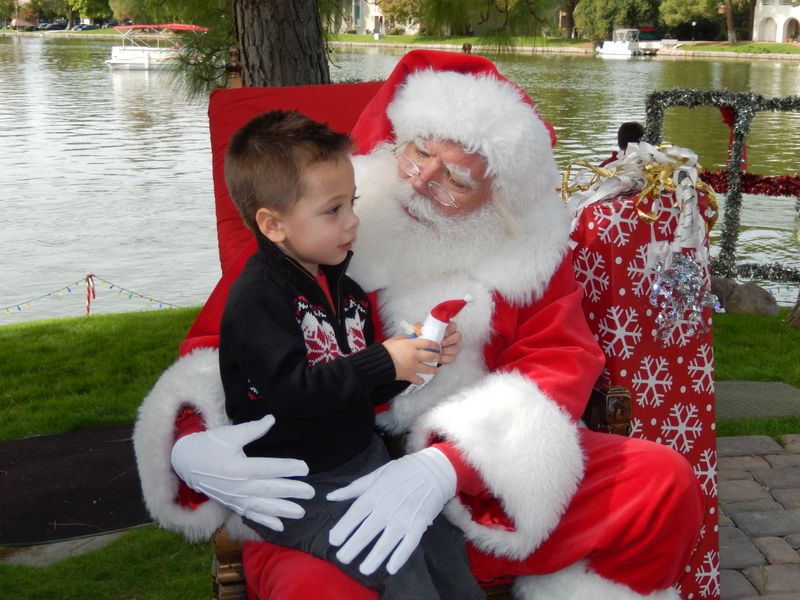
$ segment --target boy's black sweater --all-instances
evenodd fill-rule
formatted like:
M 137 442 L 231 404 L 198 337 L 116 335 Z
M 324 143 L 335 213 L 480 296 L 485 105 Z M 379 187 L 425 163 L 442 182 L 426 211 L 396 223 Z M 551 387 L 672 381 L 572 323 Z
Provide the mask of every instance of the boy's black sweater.
M 373 406 L 388 401 L 408 384 L 395 381 L 394 365 L 384 345 L 375 344 L 369 300 L 359 285 L 345 274 L 351 255 L 338 266 L 320 266 L 328 281 L 335 312 L 314 276 L 259 233 L 257 237 L 259 249 L 248 261 L 230 290 L 221 323 L 219 354 L 221 376 L 226 398 L 226 411 L 235 424 L 255 420 L 272 413 L 277 421 L 266 435 L 246 446 L 246 455 L 254 456 L 288 457 L 306 460 L 311 472 L 318 472 L 342 464 L 366 448 L 373 434 L 374 420 Z M 351 344 L 364 349 L 354 352 Z

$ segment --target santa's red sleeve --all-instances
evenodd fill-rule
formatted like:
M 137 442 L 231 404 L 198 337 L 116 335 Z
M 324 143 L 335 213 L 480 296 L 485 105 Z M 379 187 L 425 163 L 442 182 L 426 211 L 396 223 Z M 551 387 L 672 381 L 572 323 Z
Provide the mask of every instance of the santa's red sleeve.
M 528 306 L 516 307 L 497 295 L 492 323 L 493 336 L 484 352 L 490 373 L 426 413 L 414 427 L 410 440 L 412 448 L 422 448 L 433 440 L 448 442 L 482 479 L 485 489 L 476 494 L 464 490 L 445 507 L 448 517 L 464 530 L 469 539 L 484 552 L 515 558 L 527 556 L 547 538 L 563 516 L 583 474 L 583 457 L 578 434 L 579 421 L 591 390 L 602 369 L 605 360 L 586 323 L 581 307 L 582 289 L 575 283 L 569 254 L 557 270 L 544 294 Z M 459 479 L 470 480 L 463 471 Z

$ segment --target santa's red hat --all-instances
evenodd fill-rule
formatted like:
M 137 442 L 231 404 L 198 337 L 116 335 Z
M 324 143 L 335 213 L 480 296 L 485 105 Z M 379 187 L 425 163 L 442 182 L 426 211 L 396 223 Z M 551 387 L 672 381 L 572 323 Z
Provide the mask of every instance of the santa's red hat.
M 352 131 L 358 154 L 368 153 L 382 142 L 398 143 L 419 137 L 454 140 L 471 152 L 479 152 L 487 159 L 489 175 L 505 174 L 509 169 L 520 168 L 522 163 L 533 160 L 538 152 L 555 144 L 556 138 L 553 129 L 537 112 L 531 100 L 523 90 L 503 77 L 489 60 L 473 55 L 427 50 L 415 50 L 406 54 L 398 63 L 384 85 L 365 108 Z

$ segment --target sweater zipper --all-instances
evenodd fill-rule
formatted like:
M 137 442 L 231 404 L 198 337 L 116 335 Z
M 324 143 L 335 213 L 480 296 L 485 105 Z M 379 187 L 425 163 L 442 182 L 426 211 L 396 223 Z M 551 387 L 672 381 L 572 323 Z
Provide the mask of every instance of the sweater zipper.
M 286 260 L 303 274 L 310 279 L 319 290 L 326 304 L 328 304 L 328 307 L 332 312 L 334 307 L 330 305 L 327 296 L 315 277 L 299 264 L 290 257 L 286 256 Z M 342 325 L 341 314 L 341 298 L 342 294 L 341 289 L 341 281 L 344 274 L 339 274 L 336 284 L 337 296 L 336 300 L 337 308 L 334 317 L 336 321 L 340 326 Z

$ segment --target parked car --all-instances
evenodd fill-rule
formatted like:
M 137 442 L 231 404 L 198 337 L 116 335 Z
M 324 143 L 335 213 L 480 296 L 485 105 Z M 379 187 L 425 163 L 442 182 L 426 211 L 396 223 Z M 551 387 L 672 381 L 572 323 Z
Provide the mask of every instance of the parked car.
M 47 24 L 44 28 L 40 27 L 42 29 L 49 31 L 62 30 L 66 30 L 67 26 L 67 22 L 56 22 Z

